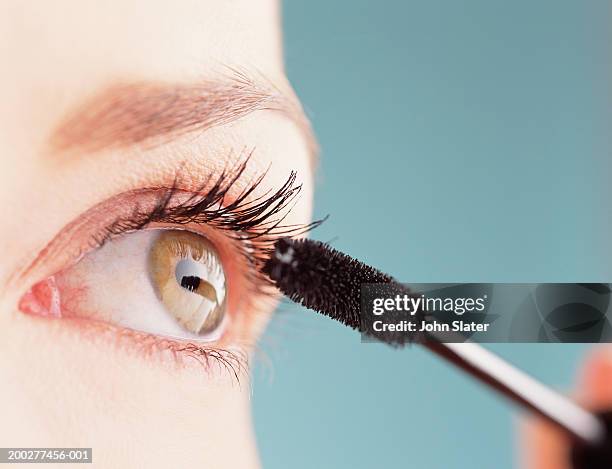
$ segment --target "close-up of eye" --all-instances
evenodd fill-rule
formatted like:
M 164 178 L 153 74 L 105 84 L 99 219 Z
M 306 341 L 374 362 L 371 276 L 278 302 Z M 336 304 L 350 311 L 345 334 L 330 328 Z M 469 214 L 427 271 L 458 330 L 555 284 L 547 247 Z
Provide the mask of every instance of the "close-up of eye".
M 100 248 L 86 255 L 73 266 L 33 287 L 22 304 L 27 312 L 45 316 L 86 318 L 103 321 L 122 327 L 170 338 L 210 342 L 219 339 L 228 322 L 228 282 L 220 255 L 214 245 L 205 237 L 185 230 L 167 229 L 149 229 L 127 234 L 107 242 Z
M 138 346 L 147 345 L 147 351 L 169 352 L 180 361 L 185 356 L 196 358 L 209 369 L 209 357 L 218 358 L 221 352 L 229 354 L 241 369 L 246 365 L 247 348 L 252 342 L 252 325 L 259 314 L 260 303 L 275 294 L 260 270 L 275 240 L 281 236 L 303 234 L 320 222 L 287 226 L 283 224 L 299 195 L 301 186 L 295 184 L 296 175 L 292 172 L 283 185 L 258 197 L 252 195 L 265 180 L 265 173 L 257 176 L 236 195 L 231 195 L 252 158 L 248 156 L 240 164 L 226 170 L 198 192 L 183 191 L 175 187 L 141 191 L 101 203 L 71 223 L 42 251 L 40 265 L 49 264 L 54 252 L 76 254 L 60 256 L 57 270 L 34 284 L 19 301 L 19 309 L 28 315 L 66 321 L 82 326 L 103 326 Z M 91 240 L 79 249 L 66 248 L 82 237 Z M 237 370 L 231 367 L 227 370 L 237 377 Z
M 109 2 L 0 0 L 0 104 L 0 405 L 0 465 L 43 463 L 48 467 L 254 469 L 369 468 L 458 469 L 611 469 L 612 461 L 612 265 L 609 261 L 610 85 L 610 2 L 491 1 L 436 1 L 126 0 Z

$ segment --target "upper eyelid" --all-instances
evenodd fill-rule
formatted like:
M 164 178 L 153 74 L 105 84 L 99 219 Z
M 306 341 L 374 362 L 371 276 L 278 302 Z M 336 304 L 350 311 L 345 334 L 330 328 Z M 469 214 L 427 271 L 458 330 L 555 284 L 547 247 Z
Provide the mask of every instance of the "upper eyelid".
M 231 187 L 238 182 L 245 169 L 249 159 L 248 155 L 242 163 L 214 178 L 210 178 L 198 189 L 181 188 L 180 177 L 175 177 L 173 186 L 149 186 L 124 192 L 98 204 L 63 228 L 57 236 L 41 251 L 27 268 L 15 275 L 6 285 L 14 285 L 36 272 L 42 261 L 51 257 L 58 251 L 72 247 L 66 240 L 72 241 L 80 235 L 81 231 L 91 238 L 88 245 L 76 247 L 81 252 L 73 252 L 69 254 L 75 261 L 88 251 L 104 242 L 103 233 L 118 235 L 145 227 L 148 223 L 157 221 L 170 224 L 203 223 L 218 222 L 214 227 L 227 229 L 238 237 L 238 227 L 232 223 L 232 210 L 238 210 L 240 214 L 239 221 L 244 223 L 239 227 L 259 236 L 258 245 L 251 252 L 256 256 L 260 256 L 268 245 L 278 236 L 304 232 L 316 226 L 319 222 L 288 227 L 271 224 L 265 227 L 260 226 L 265 220 L 272 221 L 272 217 L 281 213 L 299 192 L 299 186 L 295 186 L 295 174 L 291 173 L 283 186 L 275 191 L 270 190 L 262 196 L 249 198 L 253 188 L 262 183 L 265 173 L 253 179 L 250 185 L 242 188 L 239 193 L 229 198 Z M 201 202 L 210 194 L 211 188 L 217 188 L 214 196 L 209 202 L 222 202 L 225 217 L 208 217 Z M 268 203 L 273 203 L 273 211 L 268 213 L 266 209 Z M 50 272 L 43 273 L 42 277 L 54 274 L 53 267 Z M 182 196 L 183 204 L 173 205 Z M 120 210 L 125 210 L 123 214 L 114 214 Z M 185 207 L 184 200 L 190 201 Z M 108 233 L 109 227 L 113 232 Z M 143 199 L 148 199 L 145 204 Z

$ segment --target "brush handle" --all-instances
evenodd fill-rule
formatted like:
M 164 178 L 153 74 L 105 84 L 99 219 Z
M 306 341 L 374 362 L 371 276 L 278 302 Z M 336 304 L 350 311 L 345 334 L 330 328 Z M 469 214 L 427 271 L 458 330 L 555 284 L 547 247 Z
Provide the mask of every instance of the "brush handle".
M 596 445 L 605 438 L 606 431 L 605 427 L 598 417 L 587 411 L 566 397 L 545 386 L 524 372 L 520 370 L 478 344 L 470 342 L 456 343 L 443 343 L 435 340 L 420 343 L 439 356 L 457 366 L 487 385 L 497 390 L 512 400 L 533 411 L 562 429 L 572 437 L 580 442 Z

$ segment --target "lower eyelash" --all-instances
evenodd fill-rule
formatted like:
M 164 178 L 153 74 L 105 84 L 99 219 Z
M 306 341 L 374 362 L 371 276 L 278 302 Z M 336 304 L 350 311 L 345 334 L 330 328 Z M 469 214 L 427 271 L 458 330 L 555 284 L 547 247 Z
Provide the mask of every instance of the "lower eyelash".
M 172 353 L 177 361 L 185 360 L 187 358 L 193 359 L 198 363 L 203 366 L 206 371 L 211 371 L 213 362 L 215 362 L 218 368 L 225 371 L 240 384 L 241 377 L 249 374 L 249 363 L 247 353 L 243 351 L 239 352 L 221 348 L 206 348 L 193 343 L 188 343 L 182 344 L 173 341 L 169 341 L 163 346 Z
M 217 371 L 225 372 L 240 384 L 241 378 L 248 375 L 249 369 L 248 353 L 243 350 L 232 350 L 221 348 L 206 347 L 192 342 L 182 342 L 124 328 L 119 334 L 119 338 L 127 338 L 136 342 L 139 349 L 148 357 L 153 357 L 160 354 L 168 354 L 176 365 L 185 366 L 190 359 L 202 367 L 205 372 L 213 374 Z
M 101 337 L 116 342 L 120 349 L 137 352 L 139 358 L 143 356 L 148 359 L 156 359 L 176 367 L 184 367 L 191 363 L 197 365 L 206 372 L 217 377 L 216 372 L 220 371 L 225 373 L 233 380 L 240 384 L 242 378 L 248 375 L 249 369 L 249 355 L 245 348 L 236 346 L 233 350 L 220 347 L 207 346 L 193 342 L 176 340 L 136 330 L 124 328 L 107 322 L 81 318 L 70 317 L 61 319 L 79 328 L 79 334 L 97 342 Z

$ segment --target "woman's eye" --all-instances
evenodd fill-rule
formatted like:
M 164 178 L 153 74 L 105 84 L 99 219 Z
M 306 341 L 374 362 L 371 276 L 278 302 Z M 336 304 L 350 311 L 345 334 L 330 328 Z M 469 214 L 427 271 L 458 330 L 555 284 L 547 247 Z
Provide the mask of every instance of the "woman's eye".
M 186 331 L 202 336 L 210 335 L 219 329 L 225 318 L 226 308 L 226 280 L 219 256 L 211 243 L 203 237 L 187 231 L 165 230 L 155 236 L 148 257 L 148 274 L 156 294 L 167 310 Z
M 214 341 L 220 338 L 228 322 L 227 304 L 228 290 L 225 272 L 220 255 L 214 245 L 207 238 L 189 231 L 172 229 L 151 229 L 131 233 L 107 242 L 104 246 L 88 254 L 72 267 L 36 285 L 26 296 L 25 307 L 36 314 L 96 319 L 126 328 L 166 337 L 195 341 Z

